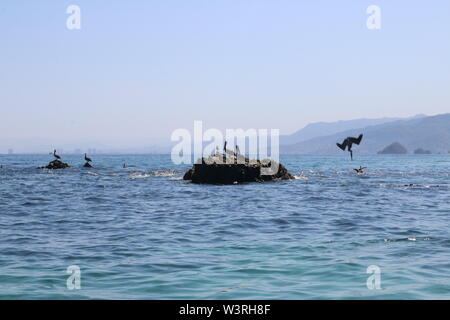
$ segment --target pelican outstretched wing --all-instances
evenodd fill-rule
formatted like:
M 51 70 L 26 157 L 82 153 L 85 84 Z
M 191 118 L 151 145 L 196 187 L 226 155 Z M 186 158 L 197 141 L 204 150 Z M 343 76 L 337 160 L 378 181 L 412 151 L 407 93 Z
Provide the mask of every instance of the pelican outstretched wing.
M 353 144 L 353 143 L 359 145 L 363 137 L 363 134 L 360 134 L 357 138 L 351 137 L 346 138 L 350 141 L 349 142 Z
M 345 151 L 346 148 L 348 144 L 348 139 L 346 139 L 341 143 L 343 144 L 336 143 L 336 144 L 341 150 Z

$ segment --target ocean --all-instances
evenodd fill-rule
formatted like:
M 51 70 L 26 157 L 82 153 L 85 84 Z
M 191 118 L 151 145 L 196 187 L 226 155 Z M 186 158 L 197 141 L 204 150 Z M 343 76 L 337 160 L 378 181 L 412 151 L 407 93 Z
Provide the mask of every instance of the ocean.
M 228 185 L 195 185 L 181 179 L 189 165 L 173 165 L 169 155 L 92 155 L 94 168 L 82 168 L 83 156 L 61 155 L 74 168 L 55 170 L 36 169 L 52 160 L 50 155 L 0 155 L 0 186 L 0 299 L 450 299 L 450 155 L 361 156 L 356 153 L 352 163 L 347 154 L 340 156 L 281 156 L 280 160 L 297 179 L 290 181 Z M 358 175 L 351 169 L 366 165 L 366 173 Z M 73 287 L 74 266 L 79 272 Z

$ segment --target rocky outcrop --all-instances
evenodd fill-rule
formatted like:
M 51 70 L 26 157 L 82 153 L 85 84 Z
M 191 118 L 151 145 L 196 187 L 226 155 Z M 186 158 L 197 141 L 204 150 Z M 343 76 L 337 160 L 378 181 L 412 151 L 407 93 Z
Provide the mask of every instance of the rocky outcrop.
M 258 182 L 295 179 L 283 165 L 272 160 L 256 161 L 241 157 L 239 160 L 235 158 L 230 160 L 230 158 L 226 159 L 222 154 L 221 156 L 213 156 L 202 160 L 201 163 L 194 164 L 193 167 L 186 172 L 183 178 L 185 180 L 190 180 L 194 183 L 217 184 L 233 184 L 247 182 Z
M 42 169 L 59 169 L 70 168 L 70 165 L 59 160 L 53 160 L 55 161 L 51 161 L 47 166 L 41 167 L 39 168 Z
M 88 168 L 92 168 L 93 166 L 88 162 L 86 162 L 83 166 L 83 167 Z
M 415 150 L 414 153 L 415 154 L 431 154 L 431 151 L 427 150 L 424 150 L 423 148 L 419 148 Z
M 394 142 L 396 143 L 393 143 L 382 150 L 377 153 L 379 154 L 407 154 L 407 149 L 399 143 L 398 142 Z

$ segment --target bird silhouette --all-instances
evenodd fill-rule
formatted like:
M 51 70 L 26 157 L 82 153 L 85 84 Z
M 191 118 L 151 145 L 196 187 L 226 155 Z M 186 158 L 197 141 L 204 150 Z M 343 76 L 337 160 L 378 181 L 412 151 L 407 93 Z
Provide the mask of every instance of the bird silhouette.
M 90 162 L 92 162 L 92 159 L 88 157 L 87 156 L 85 152 L 85 158 L 84 156 L 85 161 Z
M 53 156 L 57 159 L 61 159 L 61 157 L 60 156 L 56 154 L 56 148 L 53 153 Z
M 368 168 L 366 167 L 359 166 L 361 167 L 360 168 L 356 168 L 352 169 L 355 170 L 358 174 L 362 174 L 364 173 L 364 169 Z
M 363 137 L 363 134 L 360 134 L 357 138 L 353 137 L 348 137 L 341 143 L 343 144 L 336 143 L 336 144 L 341 150 L 345 151 L 346 147 L 350 153 L 352 161 L 353 159 L 352 145 L 354 144 L 358 145 L 360 144 Z

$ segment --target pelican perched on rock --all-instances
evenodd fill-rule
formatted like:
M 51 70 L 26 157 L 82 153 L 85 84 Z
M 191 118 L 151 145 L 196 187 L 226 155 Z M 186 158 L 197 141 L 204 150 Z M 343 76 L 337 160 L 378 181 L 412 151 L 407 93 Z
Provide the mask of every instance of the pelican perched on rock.
M 343 144 L 336 143 L 337 146 L 344 151 L 347 147 L 349 152 L 351 156 L 351 160 L 353 160 L 353 158 L 352 145 L 355 144 L 359 145 L 363 137 L 363 134 L 360 134 L 357 138 L 353 137 L 348 137 L 341 143 Z
M 53 156 L 57 159 L 61 159 L 61 157 L 60 156 L 56 154 L 56 149 L 54 149 Z
M 86 152 L 84 157 L 85 161 L 90 162 L 92 162 L 92 159 L 88 157 L 87 156 Z

